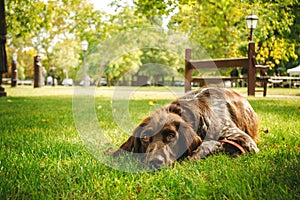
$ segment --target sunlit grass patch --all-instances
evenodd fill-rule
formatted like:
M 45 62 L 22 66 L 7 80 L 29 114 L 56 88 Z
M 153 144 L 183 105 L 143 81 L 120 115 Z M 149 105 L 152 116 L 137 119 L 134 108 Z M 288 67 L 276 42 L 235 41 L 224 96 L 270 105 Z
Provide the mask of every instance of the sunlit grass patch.
M 0 114 L 1 118 L 0 127 L 1 132 L 0 141 L 0 199 L 7 199 L 166 199 L 295 199 L 300 198 L 300 176 L 299 172 L 300 144 L 300 117 L 299 100 L 295 98 L 282 99 L 262 98 L 249 98 L 250 102 L 260 117 L 260 130 L 261 138 L 258 146 L 261 150 L 258 154 L 232 158 L 225 155 L 216 155 L 203 160 L 193 162 L 183 161 L 154 172 L 142 173 L 130 173 L 114 169 L 107 165 L 88 150 L 77 131 L 73 116 L 72 96 L 38 97 L 12 97 L 0 98 Z M 110 97 L 96 97 L 94 107 L 98 122 L 97 126 L 110 137 L 112 145 L 119 147 L 129 136 L 130 132 L 121 128 L 114 117 L 114 109 Z M 160 99 L 134 99 L 129 102 L 129 120 L 134 126 L 155 109 L 168 103 L 169 99 Z

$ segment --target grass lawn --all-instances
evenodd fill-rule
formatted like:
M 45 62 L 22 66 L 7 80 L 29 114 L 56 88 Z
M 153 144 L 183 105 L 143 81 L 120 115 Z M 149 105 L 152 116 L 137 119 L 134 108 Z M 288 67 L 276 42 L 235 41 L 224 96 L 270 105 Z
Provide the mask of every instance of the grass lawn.
M 224 155 L 213 156 L 201 161 L 176 163 L 173 167 L 164 168 L 156 172 L 144 173 L 130 173 L 114 169 L 106 165 L 90 153 L 82 141 L 73 117 L 72 96 L 72 88 L 50 88 L 34 89 L 27 87 L 20 87 L 15 89 L 7 88 L 8 97 L 0 98 L 0 128 L 1 132 L 0 141 L 0 199 L 300 199 L 300 98 L 293 97 L 300 94 L 300 89 L 269 89 L 268 93 L 274 95 L 283 94 L 292 96 L 292 98 L 249 97 L 250 102 L 260 118 L 260 130 L 261 138 L 259 144 L 260 154 L 231 158 Z M 98 118 L 98 126 L 112 137 L 113 144 L 120 145 L 128 137 L 115 121 L 113 115 L 115 111 L 110 98 L 112 93 L 111 89 L 104 88 L 95 93 L 95 112 Z M 130 101 L 129 110 L 132 123 L 136 124 L 158 105 L 163 105 L 171 101 L 169 95 L 163 93 L 169 89 L 152 89 L 156 92 L 155 101 L 151 97 L 154 93 L 144 93 L 139 97 L 134 98 Z M 239 89 L 242 94 L 246 89 Z

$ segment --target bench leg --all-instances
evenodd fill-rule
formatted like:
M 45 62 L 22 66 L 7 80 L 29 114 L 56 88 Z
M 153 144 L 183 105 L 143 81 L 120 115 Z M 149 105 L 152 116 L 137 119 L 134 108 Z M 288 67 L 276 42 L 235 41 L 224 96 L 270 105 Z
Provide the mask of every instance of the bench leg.
M 263 82 L 263 96 L 266 97 L 267 91 L 267 85 L 268 81 L 266 80 L 264 81 Z

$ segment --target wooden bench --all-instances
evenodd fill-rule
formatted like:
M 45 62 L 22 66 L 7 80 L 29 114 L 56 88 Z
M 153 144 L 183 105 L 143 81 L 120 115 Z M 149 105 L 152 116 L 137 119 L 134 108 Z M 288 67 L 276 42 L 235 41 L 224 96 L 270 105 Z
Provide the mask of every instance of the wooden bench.
M 266 75 L 265 70 L 269 68 L 267 66 L 257 65 L 255 57 L 256 55 L 254 50 L 255 46 L 254 42 L 249 42 L 248 51 L 248 57 L 238 58 L 217 59 L 205 60 L 192 60 L 192 49 L 186 49 L 185 56 L 185 92 L 191 91 L 192 83 L 196 82 L 200 83 L 202 82 L 209 83 L 208 86 L 212 84 L 212 85 L 228 80 L 232 80 L 237 79 L 246 80 L 248 83 L 248 95 L 255 96 L 255 92 L 263 92 L 263 96 L 266 96 L 267 92 L 267 85 L 269 77 Z M 214 69 L 218 70 L 220 68 L 230 68 L 232 67 L 242 67 L 247 68 L 248 72 L 248 76 L 243 78 L 235 77 L 212 77 L 206 78 L 192 77 L 193 70 L 197 70 L 200 72 L 205 69 Z M 256 82 L 261 82 L 263 90 L 255 90 Z M 256 77 L 256 71 L 260 71 L 261 77 Z

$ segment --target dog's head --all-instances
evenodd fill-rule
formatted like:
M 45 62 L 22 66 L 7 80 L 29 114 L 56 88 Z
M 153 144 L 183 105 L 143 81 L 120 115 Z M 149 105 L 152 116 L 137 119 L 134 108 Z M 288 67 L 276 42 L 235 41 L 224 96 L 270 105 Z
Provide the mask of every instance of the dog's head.
M 143 120 L 135 130 L 133 134 L 120 148 L 115 154 L 116 155 L 125 150 L 126 151 L 136 153 L 142 155 L 140 157 L 144 163 L 153 168 L 159 168 L 165 165 L 169 165 L 178 160 L 180 160 L 192 154 L 192 152 L 202 143 L 201 139 L 192 128 L 190 124 L 184 121 L 180 116 L 181 110 L 177 105 L 171 105 L 168 107 L 160 110 Z

